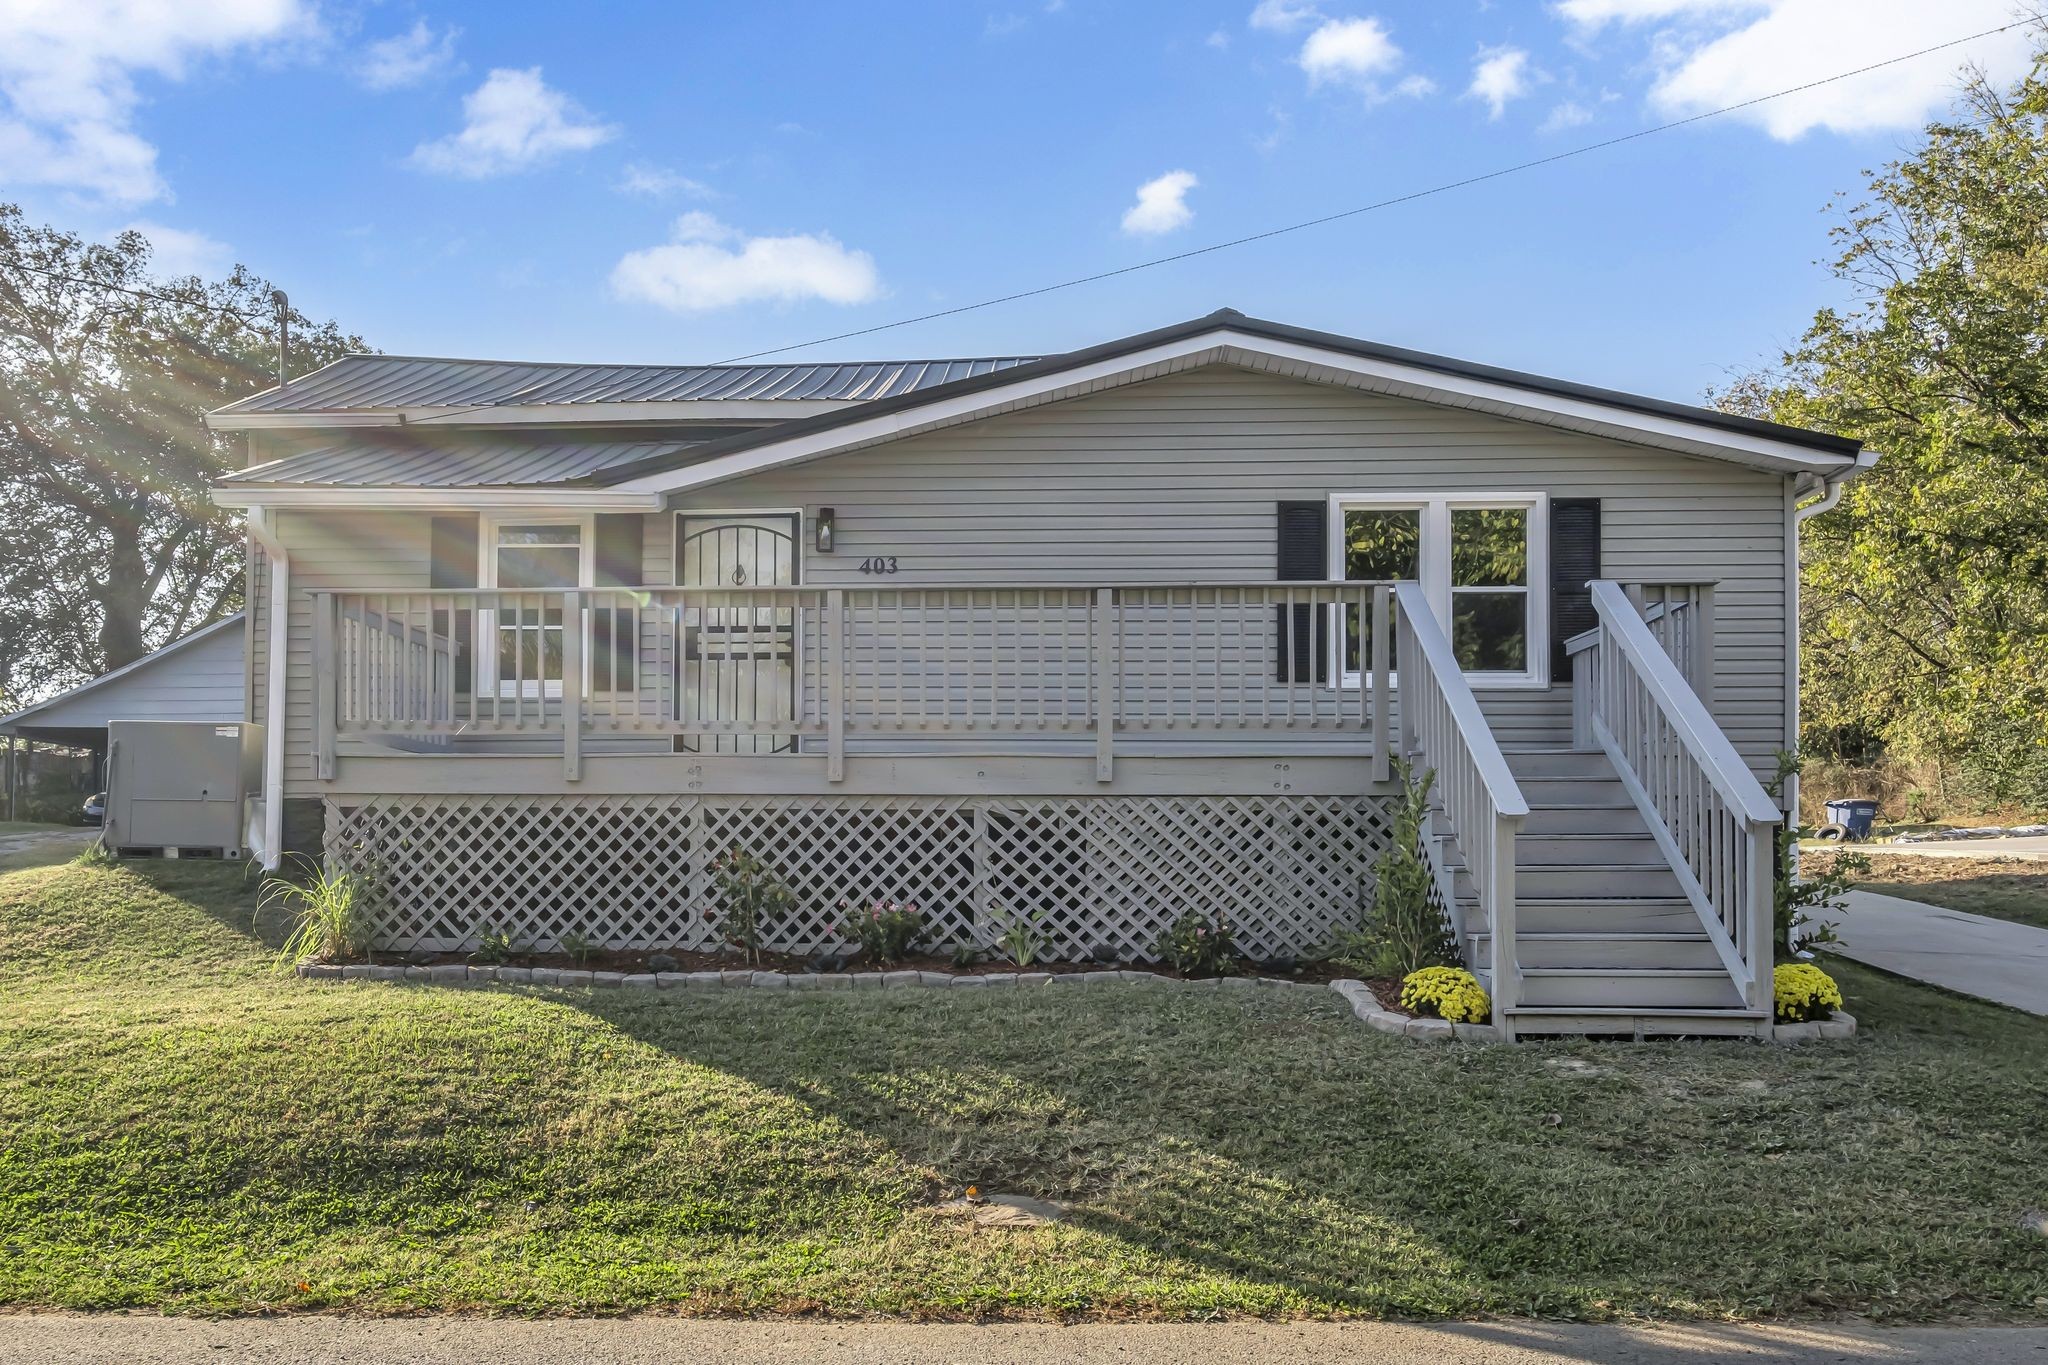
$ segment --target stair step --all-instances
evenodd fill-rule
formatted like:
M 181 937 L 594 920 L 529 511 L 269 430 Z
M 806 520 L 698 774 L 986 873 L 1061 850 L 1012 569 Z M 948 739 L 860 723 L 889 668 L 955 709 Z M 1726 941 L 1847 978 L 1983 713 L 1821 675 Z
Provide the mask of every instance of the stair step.
M 1515 781 L 1533 810 L 1562 806 L 1600 806 L 1634 809 L 1634 803 L 1618 778 L 1611 775 L 1605 778 L 1532 776 L 1524 777 L 1518 775 Z
M 1525 795 L 1531 802 L 1531 811 L 1523 826 L 1524 837 L 1560 834 L 1616 834 L 1621 835 L 1648 834 L 1649 830 L 1638 809 L 1631 802 L 1620 805 L 1580 804 L 1537 805 L 1525 786 Z
M 1531 1007 L 1664 1009 L 1717 1007 L 1738 1008 L 1746 1004 L 1741 991 L 1721 966 L 1708 969 L 1672 968 L 1553 968 L 1522 966 L 1520 1003 Z
M 1698 912 L 1681 896 L 1601 899 L 1519 899 L 1516 910 L 1517 937 L 1550 933 L 1594 933 L 1619 934 L 1657 933 L 1688 934 L 1700 931 Z M 1484 932 L 1487 927 L 1475 906 L 1463 908 L 1464 922 L 1469 932 Z
M 1583 901 L 1627 899 L 1677 899 L 1682 891 L 1675 875 L 1660 857 L 1656 864 L 1587 862 L 1561 866 L 1517 866 L 1516 883 L 1518 901 L 1564 900 Z M 1459 899 L 1477 899 L 1467 871 L 1459 870 L 1454 879 L 1454 891 Z
M 1631 866 L 1668 867 L 1665 857 L 1652 836 L 1645 831 L 1638 833 L 1582 833 L 1525 835 L 1517 840 L 1515 855 L 1518 869 L 1541 867 Z
M 1515 942 L 1516 959 L 1525 970 L 1535 968 L 1723 970 L 1721 960 L 1711 940 L 1703 933 L 1619 933 L 1591 932 L 1539 933 L 1518 930 Z M 1489 961 L 1491 952 L 1491 933 L 1479 932 L 1468 935 L 1472 961 Z
M 1524 778 L 1558 777 L 1616 779 L 1612 764 L 1605 752 L 1564 749 L 1503 750 L 1503 756 L 1518 781 Z
M 1744 1009 L 1692 1008 L 1655 1009 L 1581 1007 L 1560 1009 L 1537 1007 L 1516 1007 L 1505 1011 L 1510 1025 L 1516 1035 L 1635 1034 L 1670 1036 L 1767 1036 L 1771 1023 L 1768 1013 Z

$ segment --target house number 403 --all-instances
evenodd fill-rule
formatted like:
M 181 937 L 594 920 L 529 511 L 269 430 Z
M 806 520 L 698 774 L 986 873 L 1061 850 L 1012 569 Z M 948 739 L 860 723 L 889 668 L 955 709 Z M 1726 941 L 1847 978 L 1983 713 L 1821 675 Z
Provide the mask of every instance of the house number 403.
M 862 560 L 858 566 L 858 572 L 873 575 L 892 575 L 898 573 L 898 559 L 894 556 L 874 556 Z

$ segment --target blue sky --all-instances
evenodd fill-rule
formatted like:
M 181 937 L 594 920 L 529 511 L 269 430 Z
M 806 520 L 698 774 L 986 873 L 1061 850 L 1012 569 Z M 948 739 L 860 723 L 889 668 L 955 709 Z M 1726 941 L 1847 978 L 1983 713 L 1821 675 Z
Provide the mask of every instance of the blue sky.
M 713 361 L 1118 267 L 1563 150 L 2008 22 L 2011 0 L 1240 0 L 1141 5 L 1110 0 L 557 4 L 310 0 L 0 0 L 0 198 L 93 237 L 143 223 L 173 270 L 243 261 L 386 351 L 572 360 Z M 1686 400 L 1775 355 L 1837 291 L 1827 275 L 1826 202 L 1907 145 L 1970 58 L 2005 78 L 2023 67 L 2027 37 L 2016 31 L 1755 111 L 1357 219 L 1019 303 L 793 353 L 836 357 L 1035 353 L 1083 345 L 1227 306 L 1285 321 Z

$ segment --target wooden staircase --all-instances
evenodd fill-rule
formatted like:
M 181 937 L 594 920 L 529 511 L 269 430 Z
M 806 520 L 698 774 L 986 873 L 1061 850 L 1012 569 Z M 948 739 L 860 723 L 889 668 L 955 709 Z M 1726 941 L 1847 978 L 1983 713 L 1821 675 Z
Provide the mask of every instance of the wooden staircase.
M 1509 749 L 1502 753 L 1530 809 L 1516 843 L 1516 926 L 1514 943 L 1520 988 L 1508 1014 L 1516 1033 L 1755 1034 L 1765 1031 L 1769 1019 L 1746 1006 L 1742 985 L 1731 975 L 1660 847 L 1605 752 L 1562 749 Z M 1461 912 L 1466 957 L 1483 983 L 1493 991 L 1491 928 L 1453 840 L 1445 839 L 1441 849 Z

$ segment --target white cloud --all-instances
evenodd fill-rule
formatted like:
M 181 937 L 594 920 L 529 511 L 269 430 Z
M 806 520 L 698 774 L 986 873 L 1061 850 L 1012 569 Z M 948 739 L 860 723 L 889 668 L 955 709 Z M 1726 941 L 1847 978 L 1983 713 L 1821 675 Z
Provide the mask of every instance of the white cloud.
M 1249 16 L 1247 22 L 1250 27 L 1279 32 L 1293 32 L 1324 17 L 1314 3 L 1306 3 L 1302 0 L 1261 0 Z
M 1193 173 L 1183 170 L 1173 170 L 1143 184 L 1137 189 L 1136 202 L 1122 216 L 1122 230 L 1129 235 L 1159 235 L 1184 227 L 1195 215 L 1186 202 L 1186 195 L 1200 183 Z
M 1222 29 L 1211 31 L 1205 40 L 1207 46 L 1216 50 L 1226 50 L 1230 44 L 1230 35 Z
M 129 224 L 122 230 L 140 232 L 151 245 L 151 274 L 166 279 L 196 275 L 209 279 L 224 275 L 232 265 L 232 251 L 226 244 L 199 232 L 139 220 Z
M 759 301 L 796 302 L 813 299 L 844 305 L 865 303 L 881 296 L 881 285 L 873 259 L 864 251 L 849 249 L 828 233 L 749 237 L 705 212 L 689 212 L 677 220 L 670 243 L 625 254 L 612 271 L 611 288 L 622 298 L 650 302 L 674 311 L 700 311 Z
M 622 193 L 653 198 L 661 198 L 679 194 L 694 198 L 715 198 L 717 193 L 709 185 L 668 169 L 629 162 L 615 187 Z
M 1311 89 L 1330 84 L 1350 85 L 1376 103 L 1395 96 L 1416 97 L 1430 94 L 1436 87 L 1429 77 L 1415 73 L 1401 79 L 1389 90 L 1382 82 L 1398 71 L 1406 59 L 1401 49 L 1393 43 L 1386 28 L 1376 17 L 1326 20 L 1307 37 L 1296 61 L 1309 76 Z
M 1592 120 L 1593 112 L 1578 101 L 1568 99 L 1555 106 L 1539 126 L 1538 131 L 1545 134 L 1555 133 L 1584 125 Z
M 545 85 L 539 67 L 526 69 L 494 68 L 480 87 L 464 98 L 465 126 L 457 133 L 417 146 L 410 160 L 421 169 L 473 179 L 487 178 L 533 167 L 566 153 L 589 150 L 615 137 L 617 128 L 600 122 L 564 94 Z
M 1556 12 L 1588 34 L 1610 25 L 1664 24 L 1652 34 L 1652 57 L 1659 70 L 1650 92 L 1652 105 L 1666 115 L 1681 116 L 1719 108 L 2012 21 L 2014 0 L 1855 0 L 1561 0 Z M 1973 43 L 1760 104 L 1734 115 L 1785 141 L 1819 128 L 1844 134 L 1916 129 L 1947 106 L 1955 90 L 1957 69 L 1966 61 L 1981 65 L 1994 81 L 2009 81 L 2027 70 L 2031 44 L 2029 30 L 2020 26 Z
M 1509 102 L 1528 94 L 1532 88 L 1533 80 L 1527 51 L 1508 47 L 1495 47 L 1482 50 L 1475 65 L 1472 80 L 1466 92 L 1466 98 L 1481 100 L 1489 106 L 1491 120 L 1500 120 Z
M 135 132 L 132 121 L 142 97 L 135 80 L 144 75 L 181 81 L 200 60 L 317 34 L 314 12 L 303 0 L 181 0 L 174 5 L 143 0 L 6 0 L 0 12 L 0 183 L 45 185 L 77 191 L 104 202 L 133 205 L 170 196 L 156 168 L 156 147 Z
M 370 89 L 381 91 L 414 85 L 453 65 L 455 41 L 460 30 L 450 28 L 436 34 L 424 20 L 418 20 L 410 30 L 369 44 L 356 64 L 357 77 Z

